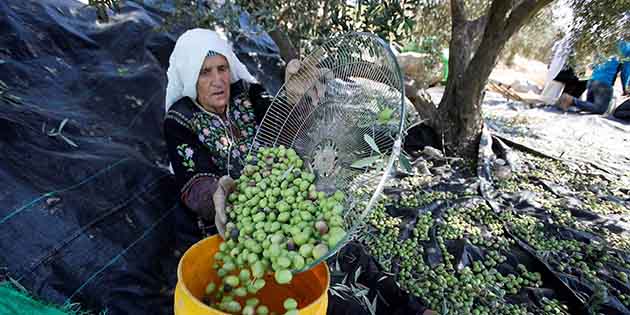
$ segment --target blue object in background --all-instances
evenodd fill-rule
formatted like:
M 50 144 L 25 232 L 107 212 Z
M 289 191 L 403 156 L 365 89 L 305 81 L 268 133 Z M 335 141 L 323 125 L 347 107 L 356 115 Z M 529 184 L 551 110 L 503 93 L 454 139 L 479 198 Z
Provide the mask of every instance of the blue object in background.
M 622 84 L 625 90 L 630 93 L 629 89 L 630 89 L 629 83 L 630 85 L 630 42 L 621 40 L 618 44 L 618 48 L 621 58 L 622 65 L 621 66 L 621 78 Z
M 591 78 L 591 81 L 598 81 L 612 87 L 614 83 L 620 62 L 618 58 L 615 56 L 610 58 L 606 61 L 596 65 L 593 70 Z

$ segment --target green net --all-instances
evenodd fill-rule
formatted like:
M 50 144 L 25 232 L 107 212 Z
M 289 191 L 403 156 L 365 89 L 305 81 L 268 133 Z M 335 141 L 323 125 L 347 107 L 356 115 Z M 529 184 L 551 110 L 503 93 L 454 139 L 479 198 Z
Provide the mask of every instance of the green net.
M 70 304 L 63 306 L 57 306 L 37 300 L 31 296 L 22 288 L 8 281 L 0 282 L 0 315 L 10 314 L 13 315 L 86 315 L 90 313 L 79 310 L 78 304 Z

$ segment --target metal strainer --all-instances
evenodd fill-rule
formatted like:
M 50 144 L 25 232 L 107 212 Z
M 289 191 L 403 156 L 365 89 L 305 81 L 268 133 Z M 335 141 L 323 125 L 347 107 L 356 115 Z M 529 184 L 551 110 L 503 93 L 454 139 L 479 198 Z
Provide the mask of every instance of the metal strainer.
M 319 191 L 329 192 L 340 190 L 346 195 L 344 217 L 348 233 L 346 239 L 330 250 L 328 254 L 311 264 L 307 269 L 330 257 L 356 233 L 377 200 L 392 168 L 400 153 L 406 113 L 403 76 L 393 52 L 387 43 L 377 36 L 369 33 L 347 33 L 326 42 L 301 61 L 299 70 L 287 79 L 268 110 L 256 135 L 250 154 L 255 154 L 258 147 L 277 147 L 281 145 L 295 150 L 316 176 L 316 186 Z

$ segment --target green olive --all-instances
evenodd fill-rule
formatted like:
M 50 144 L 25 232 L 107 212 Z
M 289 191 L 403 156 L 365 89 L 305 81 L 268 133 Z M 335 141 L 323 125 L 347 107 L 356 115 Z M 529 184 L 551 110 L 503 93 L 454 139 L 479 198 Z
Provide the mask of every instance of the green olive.
M 284 306 L 285 310 L 292 310 L 297 309 L 298 304 L 296 300 L 292 298 L 287 298 L 283 303 L 283 308 Z
M 245 297 L 247 295 L 247 291 L 246 288 L 242 287 L 239 287 L 233 290 L 234 294 L 235 295 L 239 297 Z
M 256 310 L 256 314 L 259 315 L 267 315 L 269 314 L 269 310 L 267 306 L 263 305 L 260 305 Z
M 216 289 L 216 284 L 212 282 L 211 282 L 206 286 L 205 290 L 205 292 L 208 296 L 209 295 Z
M 280 284 L 286 284 L 292 281 L 292 275 L 290 271 L 288 270 L 280 270 L 275 272 L 274 277 L 277 283 Z
M 242 315 L 255 315 L 255 310 L 254 306 L 248 306 L 250 305 L 243 307 Z

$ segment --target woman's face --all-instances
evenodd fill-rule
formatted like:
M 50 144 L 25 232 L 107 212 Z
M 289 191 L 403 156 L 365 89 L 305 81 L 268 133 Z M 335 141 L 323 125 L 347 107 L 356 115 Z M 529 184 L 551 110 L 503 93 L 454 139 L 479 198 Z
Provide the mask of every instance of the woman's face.
M 229 101 L 230 95 L 230 72 L 229 65 L 225 57 L 221 55 L 217 55 L 210 57 L 206 57 L 200 71 L 197 83 L 197 101 L 205 108 L 210 111 L 217 113 L 224 113 L 226 107 Z

